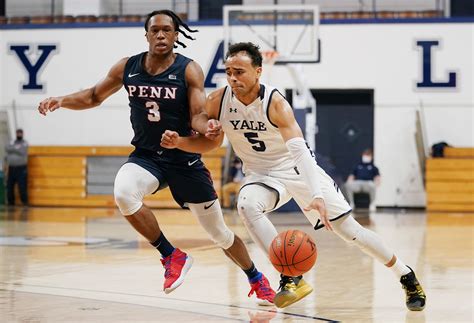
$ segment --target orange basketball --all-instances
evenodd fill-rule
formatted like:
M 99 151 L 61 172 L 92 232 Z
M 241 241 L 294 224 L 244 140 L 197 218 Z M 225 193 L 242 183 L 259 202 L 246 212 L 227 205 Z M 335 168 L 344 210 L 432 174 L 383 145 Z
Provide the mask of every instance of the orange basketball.
M 303 274 L 310 270 L 316 262 L 317 254 L 317 249 L 314 240 L 308 235 L 306 233 L 299 230 L 289 230 L 282 232 L 273 240 L 269 250 L 269 257 L 271 262 L 277 271 L 287 276 L 298 276 Z

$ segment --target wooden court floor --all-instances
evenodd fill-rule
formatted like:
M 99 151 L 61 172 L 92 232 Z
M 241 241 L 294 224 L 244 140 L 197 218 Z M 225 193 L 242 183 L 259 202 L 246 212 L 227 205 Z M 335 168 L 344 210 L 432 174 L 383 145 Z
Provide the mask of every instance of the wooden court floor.
M 41 208 L 0 209 L 0 322 L 252 322 L 302 322 L 306 321 L 379 322 L 473 322 L 473 215 L 415 212 L 403 212 L 399 210 L 380 211 L 367 217 L 358 218 L 361 223 L 380 234 L 405 262 L 414 268 L 427 294 L 427 306 L 423 312 L 410 312 L 405 308 L 403 291 L 392 273 L 353 247 L 349 246 L 330 233 L 321 230 L 314 232 L 300 213 L 276 213 L 270 216 L 279 231 L 294 227 L 309 232 L 314 238 L 319 250 L 316 266 L 304 277 L 314 288 L 314 292 L 302 301 L 283 310 L 270 307 L 259 307 L 252 298 L 247 297 L 250 288 L 242 271 L 230 262 L 218 248 L 214 247 L 189 212 L 173 210 L 154 210 L 168 238 L 177 246 L 193 255 L 195 262 L 183 285 L 168 296 L 162 291 L 163 273 L 158 254 L 145 240 L 138 236 L 123 218 L 113 209 Z M 254 262 L 269 278 L 273 287 L 277 289 L 279 276 L 251 240 L 236 215 L 230 212 L 225 219 L 232 229 L 246 241 Z

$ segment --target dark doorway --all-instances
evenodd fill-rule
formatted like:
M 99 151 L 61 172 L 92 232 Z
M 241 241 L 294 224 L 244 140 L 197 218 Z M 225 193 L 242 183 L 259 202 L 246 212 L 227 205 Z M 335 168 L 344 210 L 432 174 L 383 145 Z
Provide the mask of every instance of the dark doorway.
M 321 155 L 327 157 L 336 167 L 338 172 L 344 182 L 354 167 L 360 160 L 360 155 L 363 150 L 367 148 L 373 148 L 374 142 L 374 91 L 369 89 L 323 90 L 313 89 L 311 91 L 317 102 L 317 116 L 318 132 L 316 136 L 316 152 Z M 289 91 L 285 92 L 291 105 L 291 96 Z
M 199 20 L 217 19 L 222 20 L 223 18 L 223 11 L 222 9 L 223 5 L 241 5 L 243 0 L 199 0 Z M 189 2 L 188 5 L 189 7 Z

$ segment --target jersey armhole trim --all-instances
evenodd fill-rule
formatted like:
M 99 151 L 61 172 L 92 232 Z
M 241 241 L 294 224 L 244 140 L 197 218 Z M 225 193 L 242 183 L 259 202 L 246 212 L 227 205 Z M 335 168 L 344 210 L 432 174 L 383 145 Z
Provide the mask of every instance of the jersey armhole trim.
M 218 115 L 218 120 L 221 120 L 221 114 L 223 103 L 227 90 L 227 86 L 225 86 L 220 102 L 219 110 Z
M 266 114 L 267 118 L 271 125 L 275 127 L 276 128 L 278 128 L 278 126 L 273 123 L 270 118 L 269 114 L 269 110 L 271 103 L 272 98 L 274 93 L 277 92 L 281 95 L 281 94 L 276 88 L 272 90 L 269 96 L 266 112 Z
M 194 61 L 193 60 L 178 53 L 177 52 L 177 56 L 175 61 L 180 57 L 185 60 L 184 61 L 185 65 L 183 71 L 183 77 L 186 89 L 188 89 L 188 82 L 186 78 L 186 71 L 190 63 Z M 187 58 L 187 62 L 186 60 Z
M 122 83 L 125 88 L 125 81 L 127 78 L 127 70 L 130 69 L 130 65 L 133 63 L 132 60 L 133 58 L 134 60 L 136 56 L 139 56 L 140 61 L 142 58 L 142 54 L 144 53 L 140 53 L 140 54 L 129 57 L 126 62 L 124 68 L 122 78 Z M 139 64 L 139 68 L 141 69 L 141 64 Z

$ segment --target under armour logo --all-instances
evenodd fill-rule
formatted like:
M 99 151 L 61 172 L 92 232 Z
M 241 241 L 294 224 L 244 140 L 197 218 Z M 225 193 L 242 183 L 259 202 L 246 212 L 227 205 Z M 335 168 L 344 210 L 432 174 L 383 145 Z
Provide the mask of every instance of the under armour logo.
M 237 108 L 232 109 L 234 108 L 230 108 L 230 112 L 234 112 L 237 113 Z

